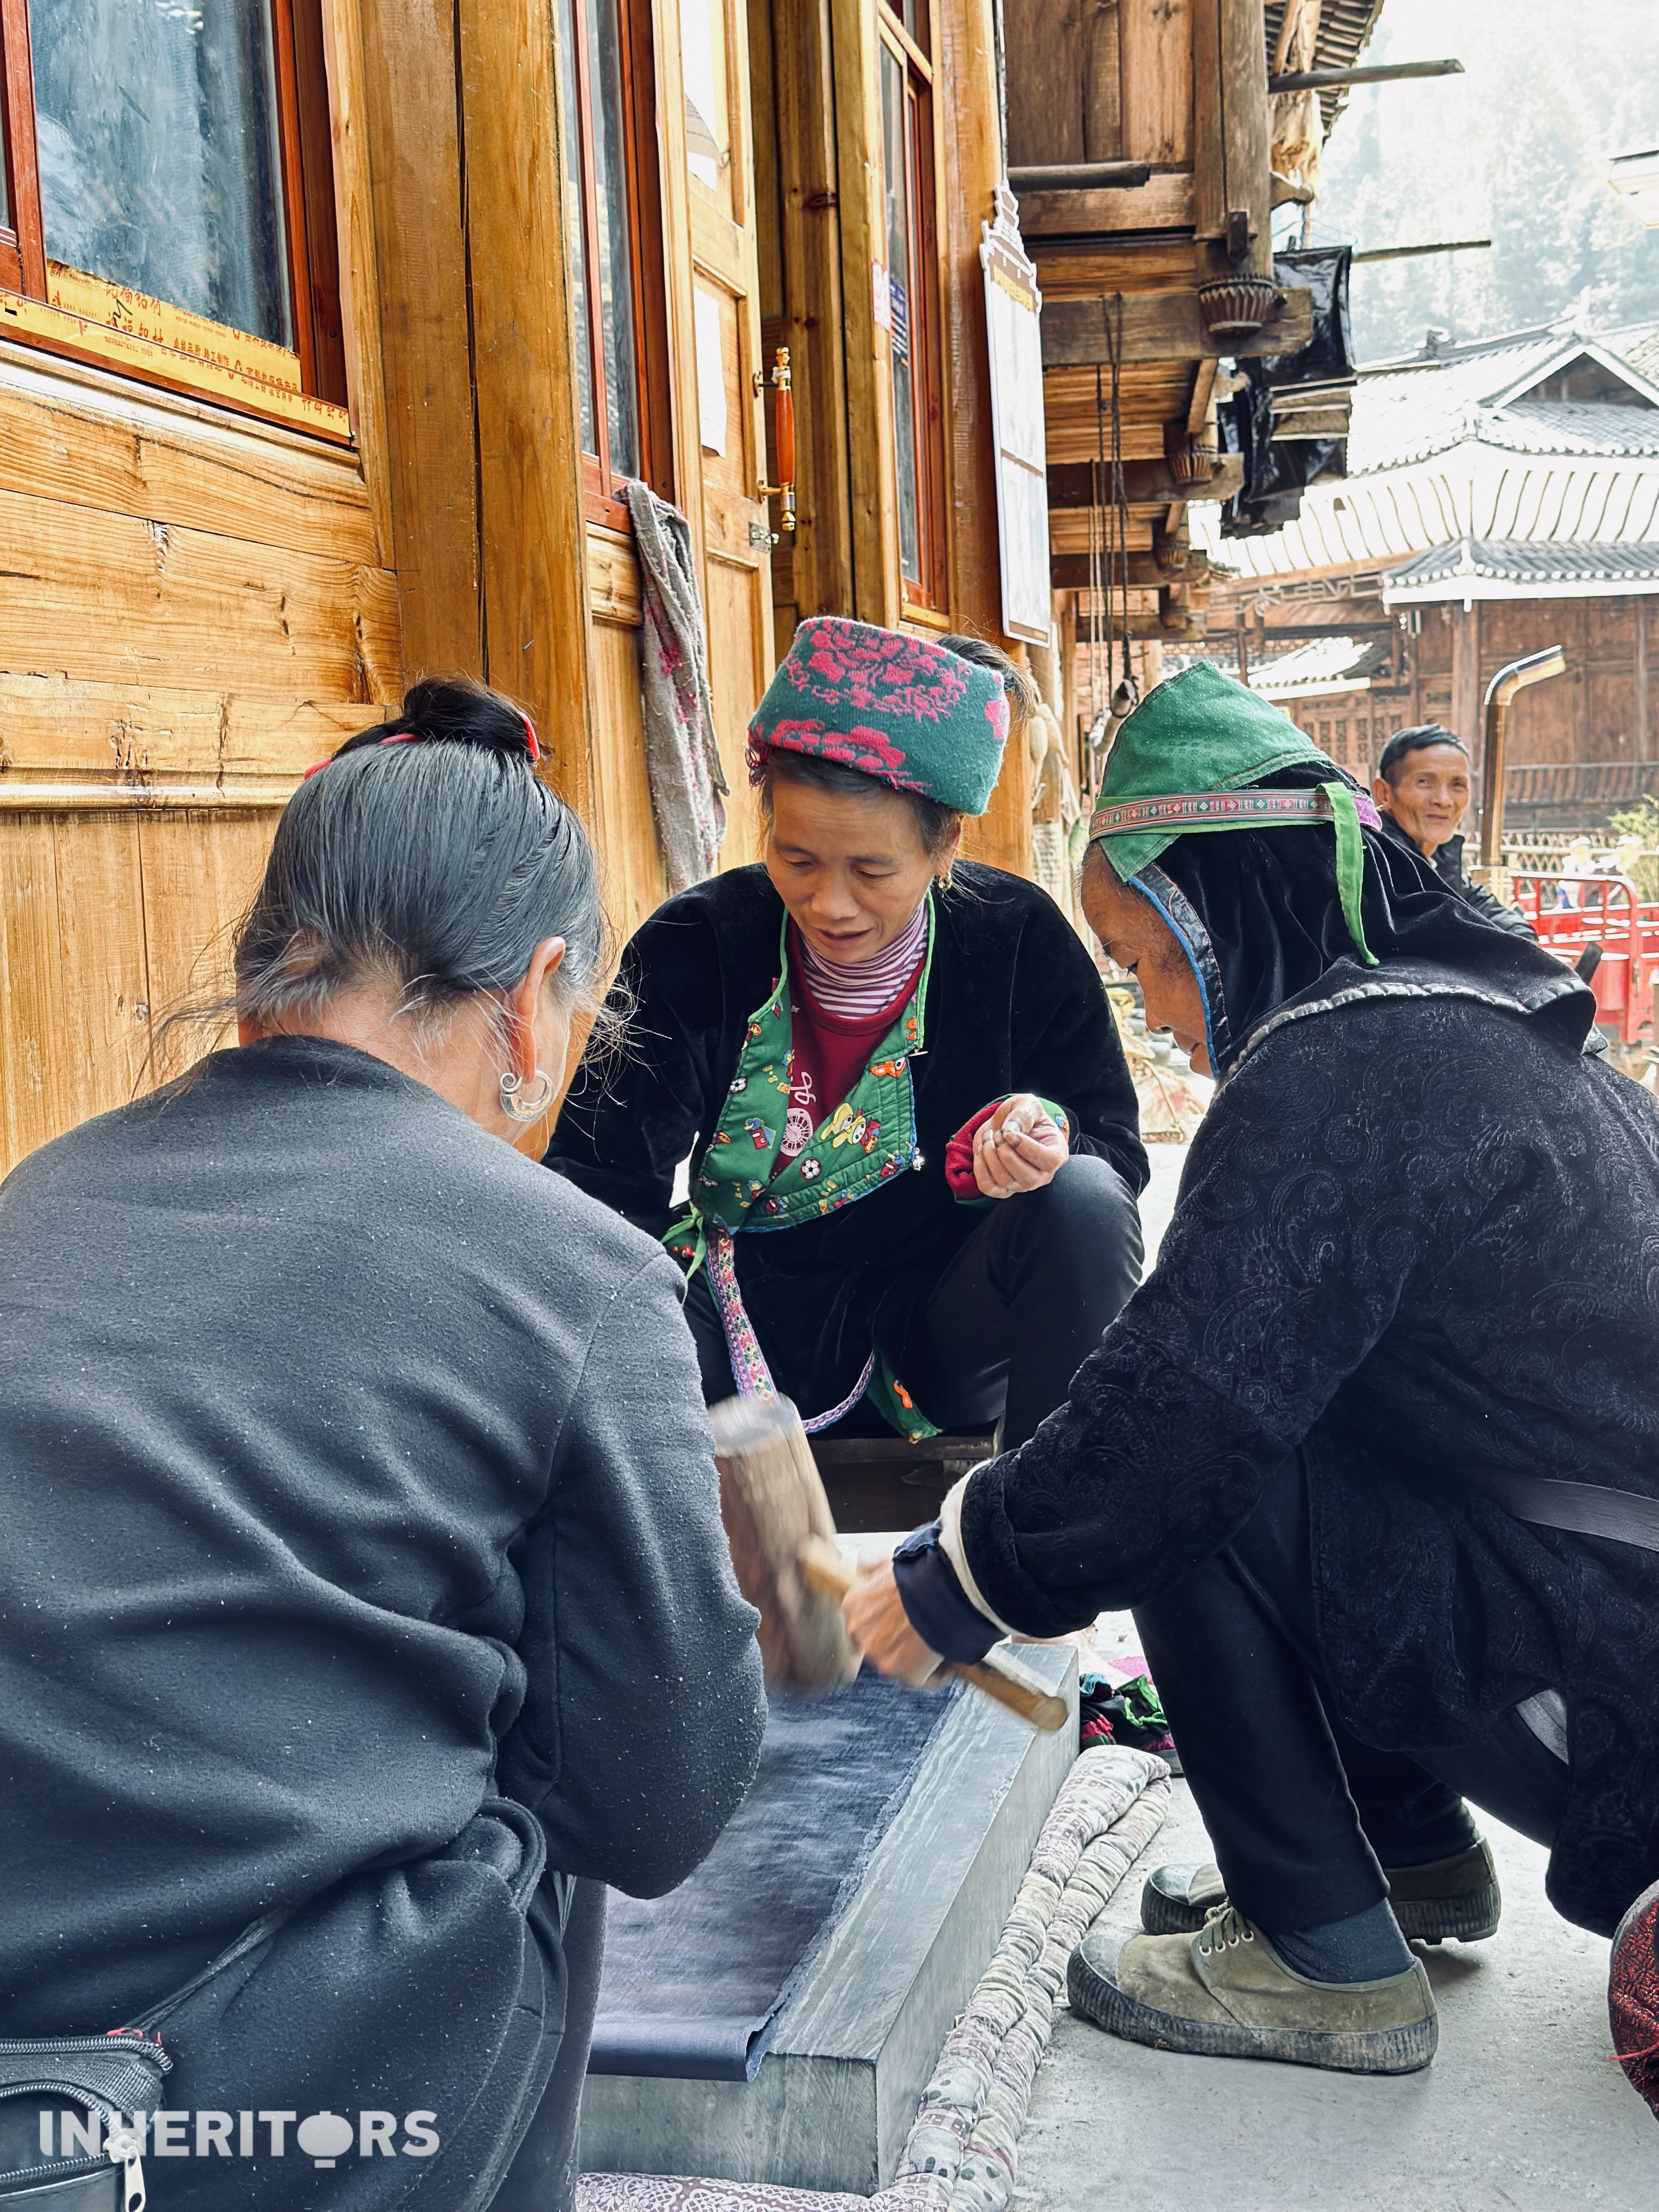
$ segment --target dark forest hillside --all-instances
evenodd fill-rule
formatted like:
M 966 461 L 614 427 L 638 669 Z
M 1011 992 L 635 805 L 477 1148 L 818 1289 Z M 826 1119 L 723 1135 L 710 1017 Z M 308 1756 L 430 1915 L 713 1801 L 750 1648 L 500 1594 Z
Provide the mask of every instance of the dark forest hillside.
M 1388 0 L 1365 62 L 1458 57 L 1466 76 L 1355 89 L 1329 143 L 1313 240 L 1375 246 L 1490 235 L 1492 250 L 1357 269 L 1353 286 L 1356 344 L 1362 362 L 1416 350 L 1430 325 L 1468 338 L 1573 316 L 1601 330 L 1659 317 L 1659 229 L 1645 229 L 1604 181 L 1607 157 L 1659 145 L 1659 0 Z

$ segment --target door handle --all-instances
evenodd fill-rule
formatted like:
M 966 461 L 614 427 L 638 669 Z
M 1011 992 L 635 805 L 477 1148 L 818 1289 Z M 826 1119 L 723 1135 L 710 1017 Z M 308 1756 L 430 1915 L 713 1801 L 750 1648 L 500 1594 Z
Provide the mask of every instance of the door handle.
M 757 487 L 762 499 L 775 497 L 781 501 L 780 523 L 783 532 L 793 533 L 796 527 L 796 465 L 794 416 L 790 352 L 787 345 L 776 348 L 772 371 L 755 370 L 753 379 L 755 392 L 763 394 L 769 382 L 775 391 L 775 434 L 780 482 L 775 485 L 763 481 Z

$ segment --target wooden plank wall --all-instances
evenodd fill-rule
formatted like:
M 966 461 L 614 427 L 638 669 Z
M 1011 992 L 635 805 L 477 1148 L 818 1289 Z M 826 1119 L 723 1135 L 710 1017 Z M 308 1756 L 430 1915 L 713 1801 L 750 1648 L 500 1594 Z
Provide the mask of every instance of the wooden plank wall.
M 376 306 L 362 216 L 368 194 L 353 86 L 356 59 L 337 31 L 331 65 L 344 87 L 337 142 L 358 440 L 355 453 L 102 372 L 0 343 L 0 1170 L 74 1122 L 125 1102 L 155 1073 L 150 1042 L 166 1012 L 185 995 L 222 986 L 230 929 L 256 884 L 281 797 L 306 767 L 401 694 L 402 653 L 384 471 Z M 212 808 L 173 805 L 168 788 L 206 789 Z
M 1409 647 L 1407 683 L 1396 690 L 1343 694 L 1286 705 L 1285 711 L 1343 766 L 1369 781 L 1382 746 L 1395 730 L 1422 722 L 1440 721 L 1464 738 L 1478 766 L 1483 734 L 1480 706 L 1486 686 L 1504 664 L 1554 644 L 1565 647 L 1566 675 L 1522 690 L 1510 709 L 1509 757 L 1512 765 L 1578 762 L 1650 761 L 1659 755 L 1659 614 L 1644 596 L 1619 598 L 1483 602 L 1467 617 L 1460 605 L 1424 608 L 1420 633 Z M 1357 621 L 1376 620 L 1381 608 L 1374 600 L 1348 603 Z M 1328 619 L 1340 628 L 1345 611 L 1333 604 Z

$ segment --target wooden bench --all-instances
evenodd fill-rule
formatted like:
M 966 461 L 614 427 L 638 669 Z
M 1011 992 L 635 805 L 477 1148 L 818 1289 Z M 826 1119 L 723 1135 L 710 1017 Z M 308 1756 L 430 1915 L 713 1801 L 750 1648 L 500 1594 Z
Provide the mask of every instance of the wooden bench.
M 993 1453 L 993 1434 L 989 1430 L 974 1434 L 939 1435 L 912 1443 L 896 1436 L 867 1438 L 811 1438 L 811 1447 L 838 1529 L 848 1533 L 907 1530 L 934 1516 L 946 1492 L 962 1475 Z

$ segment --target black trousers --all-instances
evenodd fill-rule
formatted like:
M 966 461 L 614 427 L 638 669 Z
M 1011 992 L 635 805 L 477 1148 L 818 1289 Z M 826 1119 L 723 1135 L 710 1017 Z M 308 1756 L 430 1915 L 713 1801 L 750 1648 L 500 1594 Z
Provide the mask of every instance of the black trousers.
M 1314 1624 L 1305 1475 L 1300 1458 L 1291 1459 L 1268 1485 L 1255 1515 L 1227 1548 L 1133 1612 L 1139 1634 L 1232 1902 L 1268 1933 L 1316 1928 L 1370 1908 L 1389 1893 L 1382 1867 L 1420 1864 L 1467 1848 L 1477 1837 L 1464 1798 L 1543 1844 L 1551 1845 L 1565 1808 L 1569 1771 L 1512 1711 L 1483 1736 L 1451 1748 L 1389 1753 L 1363 1744 L 1337 1721 L 1321 1677 Z
M 1079 1154 L 1042 1189 L 988 1203 L 976 1226 L 944 1266 L 912 1319 L 895 1364 L 918 1403 L 941 1429 L 969 1430 L 1003 1421 L 1003 1445 L 1009 1449 L 1026 1441 L 1044 1417 L 1064 1401 L 1072 1376 L 1139 1283 L 1143 1249 L 1138 1208 L 1126 1185 L 1105 1160 Z M 706 1403 L 717 1403 L 735 1391 L 721 1322 L 703 1272 L 689 1284 L 685 1315 L 696 1344 Z M 837 1426 L 839 1434 L 884 1432 L 878 1416 L 861 1406 Z
M 607 1893 L 603 1882 L 579 1880 L 562 1939 L 566 1975 L 565 2024 L 552 2074 L 526 2134 L 490 2204 L 489 2212 L 574 2212 L 578 2172 L 580 2106 L 599 1995 L 603 1960 Z

